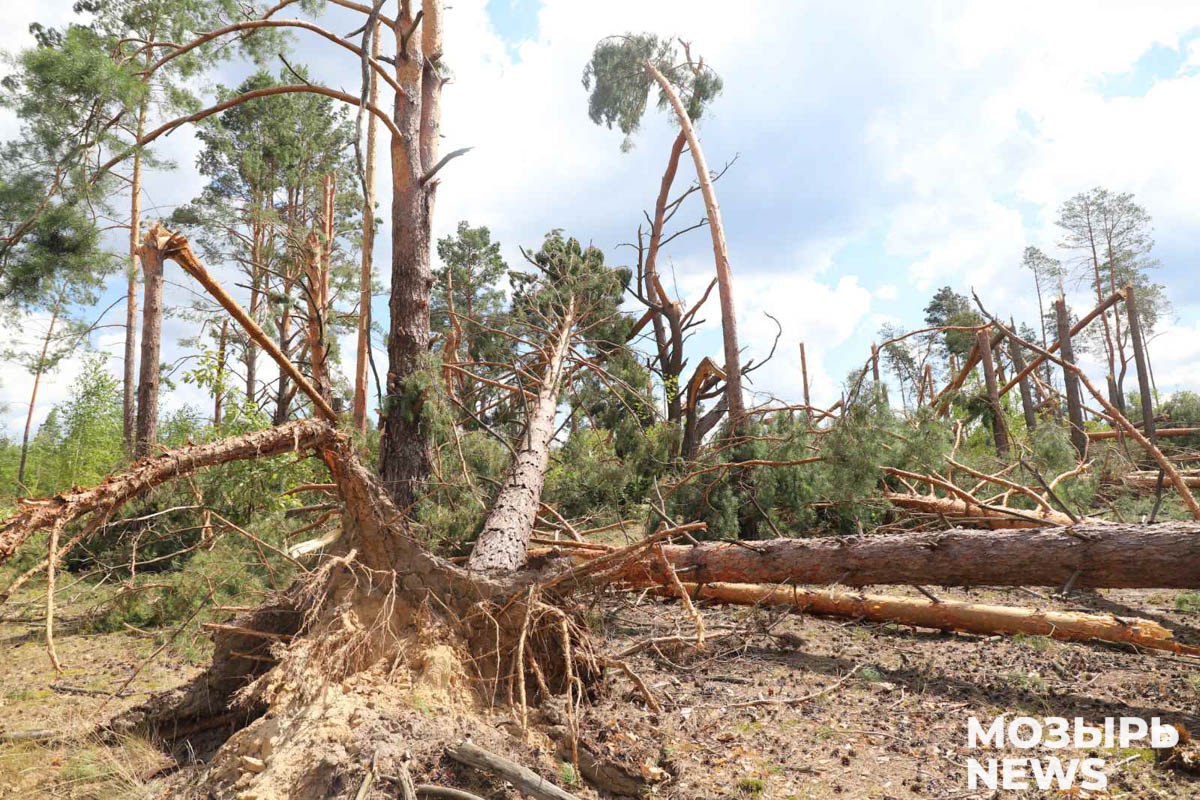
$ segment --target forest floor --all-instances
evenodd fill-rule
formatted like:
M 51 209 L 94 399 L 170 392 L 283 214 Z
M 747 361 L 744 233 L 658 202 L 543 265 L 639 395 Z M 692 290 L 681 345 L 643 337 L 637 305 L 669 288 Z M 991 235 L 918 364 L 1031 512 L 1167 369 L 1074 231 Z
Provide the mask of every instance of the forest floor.
M 591 752 L 626 765 L 628 773 L 657 780 L 650 795 L 663 798 L 865 798 L 884 800 L 1089 796 L 1085 794 L 967 791 L 966 759 L 1003 755 L 967 748 L 967 718 L 975 716 L 986 725 L 997 715 L 1082 717 L 1096 725 L 1106 717 L 1159 717 L 1200 735 L 1200 660 L 1029 637 L 1000 638 L 938 633 L 759 609 L 702 607 L 707 642 L 703 651 L 680 643 L 644 647 L 626 658 L 663 707 L 651 712 L 633 681 L 617 673 L 608 691 L 586 710 L 581 739 Z M 80 595 L 67 600 L 60 612 L 57 648 L 66 670 L 56 679 L 46 656 L 38 612 L 13 619 L 16 602 L 0 622 L 0 731 L 79 730 L 144 700 L 148 693 L 184 683 L 198 671 L 204 648 L 183 637 L 140 671 L 120 698 L 107 701 L 106 694 L 122 686 L 163 640 L 137 631 L 90 634 L 83 603 L 95 601 Z M 170 791 L 169 759 L 145 741 L 103 742 L 86 740 L 62 744 L 0 743 L 0 798 L 146 798 Z M 1014 590 L 945 591 L 940 596 L 1045 608 L 1084 609 L 1157 619 L 1182 640 L 1200 644 L 1200 596 L 1166 591 L 1108 591 L 1076 594 L 1068 600 L 1041 600 Z M 614 653 L 653 638 L 694 637 L 693 621 L 679 603 L 632 595 L 601 598 L 589 614 L 592 625 Z M 1036 757 L 1099 757 L 1105 760 L 1109 791 L 1094 796 L 1121 798 L 1200 798 L 1200 776 L 1155 762 L 1155 750 L 1032 751 Z M 580 783 L 543 736 L 521 742 L 507 713 L 477 742 L 507 741 L 506 753 L 586 798 L 598 796 Z M 427 761 L 419 755 L 412 771 L 492 797 L 516 797 L 444 759 Z M 559 722 L 552 707 L 533 721 L 543 725 Z M 442 724 L 430 711 L 430 730 Z

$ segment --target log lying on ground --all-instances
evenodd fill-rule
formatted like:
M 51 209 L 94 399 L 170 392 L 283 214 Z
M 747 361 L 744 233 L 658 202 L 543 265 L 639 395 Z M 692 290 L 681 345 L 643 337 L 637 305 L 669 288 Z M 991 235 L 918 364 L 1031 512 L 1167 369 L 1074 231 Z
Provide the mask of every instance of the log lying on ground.
M 301 452 L 328 445 L 336 439 L 336 431 L 326 423 L 315 420 L 303 420 L 210 443 L 183 447 L 162 455 L 145 458 L 137 462 L 126 472 L 111 476 L 96 486 L 86 489 L 76 487 L 49 498 L 23 502 L 21 510 L 3 522 L 0 532 L 0 565 L 4 564 L 28 537 L 37 532 L 56 526 L 61 527 L 89 513 L 102 517 L 113 513 L 125 503 L 153 487 L 170 479 L 190 475 L 203 468 L 241 459 L 272 456 L 290 452 Z
M 742 605 L 792 606 L 804 612 L 942 630 L 984 634 L 1020 634 L 1045 636 L 1064 641 L 1103 641 L 1130 644 L 1139 647 L 1189 655 L 1200 655 L 1200 646 L 1183 644 L 1173 639 L 1171 631 L 1150 620 L 1073 612 L 1051 611 L 943 600 L 936 602 L 929 599 L 806 589 L 795 587 L 725 583 L 684 585 L 692 598 Z M 663 588 L 660 592 L 675 595 L 675 588 Z
M 958 586 L 1063 586 L 1070 580 L 1077 587 L 1112 588 L 1200 588 L 1200 524 L 1178 522 L 1142 525 L 1087 522 L 1069 527 L 994 531 L 955 529 L 933 533 L 895 534 L 728 543 L 724 542 L 663 546 L 664 555 L 684 580 L 697 583 L 840 584 L 851 586 L 892 584 Z M 620 577 L 635 583 L 665 584 L 669 582 L 661 563 L 645 559 L 627 564 Z
M 1154 435 L 1159 438 L 1165 437 L 1188 436 L 1200 434 L 1200 428 L 1194 427 L 1186 428 L 1162 428 L 1155 430 Z M 1120 430 L 1104 430 L 1102 431 L 1091 431 L 1086 434 L 1089 441 L 1095 441 L 1116 439 L 1123 435 L 1128 435 Z
M 1071 518 L 1060 512 L 1044 509 L 1017 509 L 1007 510 L 1000 507 L 968 502 L 962 499 L 893 492 L 885 492 L 884 497 L 894 505 L 907 510 L 944 516 L 951 519 L 969 518 L 974 523 L 989 530 L 1002 529 L 1021 529 L 1038 528 L 1047 524 L 1061 526 L 1072 525 Z
M 1141 471 L 1130 473 L 1124 476 L 1121 480 L 1129 487 L 1140 490 L 1155 490 L 1159 483 L 1160 479 L 1158 471 Z M 1200 488 L 1200 473 L 1193 472 L 1181 472 L 1180 477 L 1189 488 Z

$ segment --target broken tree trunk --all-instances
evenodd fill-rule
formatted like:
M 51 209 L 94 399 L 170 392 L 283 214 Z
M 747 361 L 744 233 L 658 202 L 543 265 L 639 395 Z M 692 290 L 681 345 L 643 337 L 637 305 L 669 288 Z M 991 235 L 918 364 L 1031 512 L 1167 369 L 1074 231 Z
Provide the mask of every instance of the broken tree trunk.
M 137 396 L 136 422 L 133 452 L 136 457 L 145 456 L 156 442 L 157 433 L 158 399 L 161 375 L 160 362 L 163 308 L 164 248 L 170 235 L 161 225 L 156 224 L 146 233 L 140 253 L 144 276 L 142 343 Z
M 1169 438 L 1179 436 L 1192 436 L 1200 434 L 1200 428 L 1192 427 L 1188 428 L 1167 428 L 1157 429 L 1153 435 L 1157 438 Z M 1091 431 L 1087 433 L 1088 440 L 1095 441 L 1115 439 L 1125 435 L 1123 431 L 1117 430 L 1106 430 L 1104 431 Z
M 1200 655 L 1200 646 L 1184 644 L 1174 640 L 1171 631 L 1154 621 L 1075 612 L 1051 611 L 955 601 L 805 589 L 794 587 L 728 583 L 700 584 L 684 584 L 691 599 L 754 606 L 790 606 L 807 613 L 985 635 L 1002 634 L 1020 634 L 1051 637 L 1058 640 L 1084 642 L 1096 640 L 1128 644 L 1144 648 L 1190 655 Z M 676 595 L 678 590 L 673 587 L 660 590 L 665 594 Z
M 1049 509 L 1010 509 L 969 501 L 963 498 L 893 492 L 885 492 L 884 497 L 893 505 L 911 511 L 944 516 L 951 519 L 968 520 L 982 528 L 991 530 L 1036 528 L 1048 525 L 1067 526 L 1072 524 L 1071 518 L 1065 514 Z
M 643 65 L 670 103 L 693 158 L 697 179 L 704 202 L 713 246 L 723 333 L 725 382 L 730 434 L 734 436 L 739 434 L 745 419 L 745 408 L 741 385 L 741 368 L 731 270 L 722 218 L 711 175 L 689 114 L 674 86 L 651 61 L 647 60 Z
M 686 581 L 708 584 L 716 582 L 870 585 L 887 584 L 965 586 L 1062 586 L 1074 578 L 1074 586 L 1104 588 L 1199 588 L 1200 584 L 1200 524 L 1175 522 L 1149 526 L 1084 522 L 1070 527 L 996 531 L 955 529 L 933 533 L 859 535 L 847 537 L 778 540 L 753 543 L 706 543 L 695 546 L 663 546 L 667 559 Z M 639 562 L 626 568 L 623 576 L 635 583 L 666 583 L 666 577 L 657 562 Z
M 981 352 L 977 341 L 967 355 L 960 369 L 951 359 L 951 379 L 945 388 L 931 401 L 939 416 L 944 416 L 949 412 L 951 396 L 963 385 L 973 369 L 980 362 Z M 989 337 L 990 347 L 998 346 L 1003 340 L 1004 335 L 1002 331 Z
M 1124 298 L 1125 288 L 1112 294 L 1090 312 L 1078 320 L 1074 326 L 1070 327 L 1069 336 L 1075 336 L 1082 332 L 1095 318 L 1099 316 L 1114 304 Z M 1019 380 L 1027 377 L 1048 360 L 1047 356 L 1039 353 L 1032 360 L 1001 388 L 1000 393 L 1005 394 L 1018 384 Z M 1064 337 L 1058 332 L 1059 339 L 1044 349 L 1051 354 L 1059 349 Z M 1049 382 L 1049 373 L 1047 373 L 1047 382 Z
M 495 570 L 512 571 L 524 565 L 540 501 L 550 454 L 550 444 L 554 434 L 558 400 L 565 376 L 567 354 L 570 347 L 575 318 L 573 303 L 562 321 L 552 348 L 546 354 L 546 365 L 537 397 L 533 402 L 526 427 L 504 481 L 468 560 L 468 568 L 474 571 Z
M 1150 442 L 1155 442 L 1155 426 L 1152 389 L 1149 374 L 1148 358 L 1146 354 L 1140 318 L 1134 287 L 1132 285 L 1125 288 L 1126 302 L 1125 307 L 1128 320 L 1130 338 L 1134 355 L 1139 389 L 1139 397 L 1142 414 L 1143 429 Z
M 190 475 L 203 468 L 231 461 L 310 449 L 330 441 L 335 434 L 332 428 L 316 420 L 306 420 L 209 443 L 180 448 L 167 454 L 144 459 L 138 462 L 127 472 L 111 476 L 103 482 L 90 489 L 73 488 L 47 499 L 23 502 L 20 511 L 6 520 L 0 530 L 0 564 L 4 564 L 31 534 L 55 526 L 63 526 L 91 512 L 105 519 L 127 502 L 166 480 Z
M 1158 471 L 1140 471 L 1127 474 L 1121 479 L 1126 485 L 1139 491 L 1146 490 L 1154 491 L 1162 479 Z M 1190 488 L 1200 488 L 1200 473 L 1192 472 L 1180 473 L 1181 480 Z
M 375 233 L 375 163 L 378 120 L 374 114 L 368 114 L 365 162 L 363 169 L 363 223 L 360 253 L 359 300 L 357 328 L 354 390 L 352 404 L 352 416 L 354 428 L 362 437 L 367 433 L 367 402 L 373 271 L 373 260 Z M 368 102 L 374 106 L 378 101 L 379 81 L 373 70 L 368 69 L 364 71 L 369 82 Z M 372 32 L 372 56 L 377 57 L 380 51 L 381 27 L 375 23 Z
M 1037 418 L 1030 378 L 1026 375 L 1016 379 L 1019 389 L 1023 414 L 1027 430 L 1033 432 L 1037 427 Z M 1009 354 L 1013 364 L 1013 368 L 1019 376 L 1026 371 L 1026 364 L 1021 346 L 1014 337 L 1009 337 Z

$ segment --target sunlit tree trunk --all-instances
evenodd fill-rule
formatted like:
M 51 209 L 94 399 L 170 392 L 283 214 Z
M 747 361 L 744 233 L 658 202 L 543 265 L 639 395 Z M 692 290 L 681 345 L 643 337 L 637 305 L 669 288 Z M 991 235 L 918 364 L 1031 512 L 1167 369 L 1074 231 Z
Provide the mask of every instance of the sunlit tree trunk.
M 442 77 L 437 73 L 442 53 L 440 1 L 426 0 L 422 4 L 419 47 L 415 36 L 405 37 L 414 28 L 409 6 L 404 4 L 396 28 L 397 51 L 396 78 L 404 91 L 396 93 L 393 118 L 402 137 L 393 136 L 390 145 L 392 181 L 392 261 L 388 347 L 389 363 L 380 454 L 380 472 L 396 504 L 403 510 L 411 510 L 430 468 L 431 454 L 428 432 L 421 419 L 425 395 L 434 382 L 418 377 L 429 368 L 430 298 L 433 280 L 431 268 L 431 226 L 436 183 L 430 179 L 437 161 Z
M 378 121 L 374 114 L 369 114 L 366 141 L 363 217 L 359 293 L 359 315 L 357 327 L 357 339 L 354 393 L 352 407 L 354 429 L 364 436 L 367 430 L 367 401 L 371 315 L 374 240 L 375 236 L 375 158 Z M 378 97 L 378 77 L 370 70 L 369 102 L 374 105 Z M 380 28 L 376 25 L 372 38 L 372 53 L 378 55 L 381 35 Z
M 140 148 L 134 151 L 131 180 L 131 198 L 129 232 L 129 263 L 127 272 L 125 328 L 126 332 L 124 347 L 122 417 L 123 425 L 123 439 L 127 455 L 133 452 L 136 421 L 136 400 L 137 378 L 136 365 L 138 332 L 137 323 L 137 298 L 139 267 L 142 166 L 142 152 Z M 139 108 L 137 121 L 136 134 L 139 139 L 144 135 L 147 112 L 147 102 L 143 101 Z
M 551 350 L 546 353 L 547 363 L 538 394 L 531 407 L 528 421 L 515 455 L 470 556 L 467 566 L 473 570 L 514 570 L 524 565 L 538 509 L 550 456 L 550 444 L 555 434 L 555 420 L 575 318 L 575 308 L 573 303 L 561 323 Z
M 140 250 L 140 256 L 144 279 L 143 316 L 140 374 L 138 389 L 134 455 L 139 458 L 147 454 L 156 441 L 157 434 L 158 400 L 161 376 L 160 365 L 163 307 L 163 254 L 159 248 L 158 233 L 160 229 L 156 226 L 147 232 Z

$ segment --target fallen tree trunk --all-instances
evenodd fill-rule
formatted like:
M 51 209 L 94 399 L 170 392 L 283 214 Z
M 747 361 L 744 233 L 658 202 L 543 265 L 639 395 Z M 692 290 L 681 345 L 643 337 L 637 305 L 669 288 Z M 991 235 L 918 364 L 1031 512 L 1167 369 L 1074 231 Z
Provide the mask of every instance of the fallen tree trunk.
M 9 560 L 20 545 L 36 532 L 56 526 L 61 527 L 89 513 L 105 516 L 112 514 L 122 505 L 153 487 L 170 479 L 187 476 L 203 468 L 232 461 L 309 450 L 332 443 L 336 437 L 334 429 L 321 421 L 303 420 L 210 443 L 183 447 L 159 456 L 146 458 L 134 464 L 129 471 L 111 476 L 95 487 L 84 489 L 76 487 L 49 498 L 22 502 L 20 511 L 5 520 L 0 530 L 0 565 Z
M 1128 487 L 1140 490 L 1155 490 L 1162 479 L 1158 471 L 1140 471 L 1125 475 L 1122 480 Z M 1181 480 L 1190 488 L 1200 488 L 1200 473 L 1192 472 L 1187 472 L 1180 475 Z
M 951 519 L 968 518 L 980 527 L 991 530 L 1002 529 L 1024 529 L 1037 528 L 1047 525 L 1067 526 L 1072 524 L 1071 518 L 1060 512 L 1044 509 L 1007 509 L 997 506 L 968 502 L 963 499 L 893 492 L 885 492 L 883 497 L 896 506 L 907 510 L 944 516 Z
M 934 533 L 872 535 L 730 543 L 720 542 L 662 547 L 667 560 L 685 581 L 700 583 L 841 584 L 851 586 L 890 584 L 958 586 L 1062 586 L 1072 579 L 1077 587 L 1114 588 L 1200 588 L 1200 524 L 1176 522 L 1148 526 L 1085 522 L 1070 527 L 996 531 L 956 529 Z M 660 563 L 643 559 L 625 566 L 620 577 L 638 584 L 666 584 L 669 579 Z
M 1194 427 L 1187 428 L 1171 428 L 1155 429 L 1154 434 L 1155 438 L 1182 436 L 1200 435 L 1200 428 Z M 1119 430 L 1106 430 L 1102 431 L 1093 431 L 1087 432 L 1087 436 L 1090 441 L 1095 441 L 1116 439 L 1127 434 L 1123 431 Z
M 1048 611 L 995 605 L 905 597 L 734 583 L 684 585 L 692 600 L 709 600 L 740 605 L 792 606 L 804 612 L 872 621 L 978 634 L 1020 634 L 1045 636 L 1064 641 L 1108 641 L 1180 654 L 1200 655 L 1200 647 L 1177 642 L 1168 629 L 1151 620 L 1074 612 Z M 663 587 L 661 593 L 677 595 L 677 589 Z

